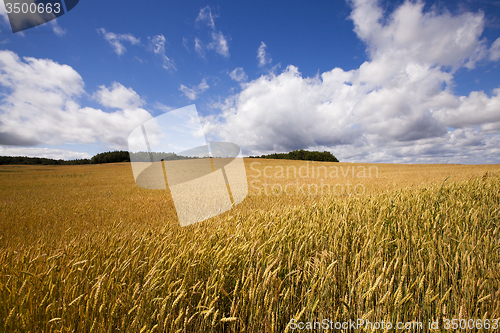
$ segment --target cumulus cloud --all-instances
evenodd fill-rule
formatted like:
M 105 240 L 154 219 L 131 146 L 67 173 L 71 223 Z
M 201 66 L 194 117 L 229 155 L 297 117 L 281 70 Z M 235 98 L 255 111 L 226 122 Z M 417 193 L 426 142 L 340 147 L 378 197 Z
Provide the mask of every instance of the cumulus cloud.
M 195 22 L 204 24 L 210 28 L 210 42 L 205 43 L 206 47 L 204 47 L 202 41 L 197 37 L 195 37 L 195 49 L 200 57 L 204 58 L 205 54 L 204 49 L 213 50 L 220 55 L 227 58 L 230 54 L 229 53 L 228 37 L 224 36 L 224 35 L 221 31 L 216 29 L 214 20 L 217 16 L 212 13 L 212 9 L 208 6 L 202 8 L 199 13 Z
M 415 3 L 407 1 L 399 7 L 389 16 L 387 24 L 382 24 L 384 13 L 375 0 L 353 1 L 353 9 L 351 16 L 355 26 L 355 33 L 367 44 L 369 54 L 372 59 L 379 59 L 389 63 L 395 61 L 397 65 L 412 62 L 458 67 L 463 65 L 472 68 L 476 62 L 486 56 L 485 40 L 480 38 L 484 27 L 484 13 L 463 13 L 455 16 L 448 12 L 440 13 L 433 11 L 423 12 L 424 2 Z
M 236 81 L 237 82 L 245 82 L 248 78 L 244 71 L 242 67 L 238 67 L 229 73 L 229 74 L 232 80 Z
M 261 67 L 267 64 L 272 62 L 272 60 L 266 53 L 266 44 L 263 42 L 261 42 L 261 44 L 257 52 L 257 57 L 259 64 L 258 62 L 259 67 Z
M 95 99 L 102 105 L 109 108 L 123 109 L 140 107 L 144 102 L 136 92 L 131 88 L 127 88 L 120 84 L 121 83 L 114 82 L 110 89 L 104 86 L 100 86 L 98 91 L 94 95 Z
M 457 128 L 480 126 L 487 131 L 492 128 L 492 125 L 497 124 L 496 132 L 499 130 L 498 125 L 500 122 L 500 88 L 494 89 L 494 94 L 492 97 L 488 97 L 484 92 L 473 91 L 467 96 L 455 97 L 452 103 L 447 103 L 437 110 L 435 112 L 435 117 L 450 127 Z
M 176 70 L 176 68 L 172 60 L 167 57 L 165 53 L 165 48 L 166 40 L 164 36 L 162 35 L 157 35 L 149 38 L 152 49 L 155 55 L 159 57 L 162 61 L 163 65 L 163 69 L 164 68 L 168 70 Z
M 127 137 L 132 130 L 143 122 L 151 118 L 150 113 L 140 107 L 144 103 L 131 88 L 126 88 L 118 83 L 113 83 L 111 87 L 100 87 L 93 97 L 104 106 L 118 109 L 112 112 L 107 112 L 90 107 L 81 107 L 77 100 L 85 94 L 83 78 L 69 65 L 62 65 L 48 59 L 38 59 L 30 57 L 21 58 L 12 51 L 0 51 L 0 88 L 2 92 L 0 103 L 0 146 L 58 145 L 68 143 L 90 144 L 98 142 L 106 144 L 111 148 L 126 149 Z
M 183 92 L 185 96 L 191 100 L 194 100 L 198 98 L 198 96 L 211 87 L 206 83 L 206 79 L 202 79 L 201 83 L 194 87 L 190 88 L 186 87 L 186 86 L 181 84 L 179 90 Z
M 297 67 L 289 66 L 279 74 L 271 72 L 246 84 L 241 92 L 226 99 L 223 103 L 215 106 L 223 110 L 220 115 L 207 117 L 203 123 L 211 138 L 238 143 L 247 155 L 299 149 L 330 150 L 343 161 L 399 162 L 499 163 L 500 121 L 500 89 L 496 89 L 491 97 L 482 92 L 472 92 L 467 96 L 457 96 L 452 92 L 454 72 L 461 67 L 473 68 L 478 61 L 494 57 L 496 44 L 488 50 L 485 40 L 481 38 L 484 25 L 484 14 L 463 12 L 454 16 L 448 12 L 425 11 L 421 2 L 405 2 L 392 13 L 384 13 L 375 0 L 354 0 L 350 17 L 354 24 L 356 34 L 367 46 L 368 60 L 357 69 L 346 71 L 338 67 L 314 77 L 303 77 Z M 264 52 L 266 44 L 260 44 Z
M 101 34 L 114 50 L 117 55 L 121 55 L 121 54 L 125 53 L 126 49 L 122 42 L 126 41 L 134 45 L 140 44 L 140 39 L 135 37 L 131 34 L 116 34 L 111 32 L 107 32 L 104 28 L 99 28 L 101 29 L 97 29 L 98 33 Z

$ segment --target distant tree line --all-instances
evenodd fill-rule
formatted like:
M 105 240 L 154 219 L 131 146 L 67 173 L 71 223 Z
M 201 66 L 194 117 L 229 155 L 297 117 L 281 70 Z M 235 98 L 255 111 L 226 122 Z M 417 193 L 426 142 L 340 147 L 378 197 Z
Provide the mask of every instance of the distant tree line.
M 255 156 L 250 156 L 250 158 L 256 158 L 277 159 L 300 160 L 316 161 L 333 162 L 340 162 L 337 158 L 328 151 L 321 152 L 317 151 L 296 150 L 288 153 L 275 153 L 267 155 Z
M 128 151 L 113 151 L 109 152 L 99 153 L 91 158 L 91 164 L 113 163 L 124 162 L 130 162 L 130 158 L 129 153 Z
M 63 160 L 61 159 L 57 160 L 48 158 L 13 156 L 0 156 L 0 165 L 10 165 L 14 164 L 19 165 L 70 165 L 93 164 L 127 162 L 131 161 L 129 151 L 111 151 L 97 154 L 90 159 Z M 175 160 L 195 158 L 197 157 L 189 157 L 177 155 L 174 153 L 154 152 L 150 153 L 146 152 L 133 153 L 133 160 L 136 161 L 150 162 L 153 156 L 153 161 L 168 160 Z
M 91 163 L 90 159 L 86 159 L 64 160 L 61 159 L 57 160 L 53 159 L 36 157 L 8 156 L 0 156 L 0 165 L 11 165 L 15 164 L 16 165 L 70 165 L 89 164 Z
M 134 161 L 150 162 L 152 157 L 154 161 L 166 160 L 164 161 L 187 159 L 198 158 L 176 155 L 175 153 L 155 152 L 150 153 L 144 151 L 133 153 L 126 151 L 112 151 L 97 154 L 90 159 L 58 160 L 53 159 L 36 157 L 8 156 L 0 156 L 0 165 L 14 164 L 29 165 L 70 165 L 93 164 L 127 162 L 131 162 L 131 153 Z M 320 152 L 316 151 L 297 150 L 287 153 L 277 153 L 259 156 L 250 156 L 250 158 L 282 159 L 295 160 L 324 161 L 327 162 L 339 162 L 337 158 L 328 151 Z

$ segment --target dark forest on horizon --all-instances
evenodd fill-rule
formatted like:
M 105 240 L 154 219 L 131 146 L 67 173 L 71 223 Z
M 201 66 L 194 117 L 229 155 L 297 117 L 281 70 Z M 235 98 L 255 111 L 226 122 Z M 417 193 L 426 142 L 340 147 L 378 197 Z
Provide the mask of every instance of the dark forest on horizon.
M 296 150 L 288 153 L 275 153 L 267 155 L 255 156 L 250 156 L 250 158 L 256 158 L 275 159 L 298 160 L 316 161 L 333 162 L 340 162 L 334 155 L 327 151 L 322 152 L 316 151 Z
M 112 151 L 97 154 L 90 159 L 80 159 L 70 160 L 54 159 L 38 157 L 16 156 L 0 156 L 0 165 L 74 165 L 131 162 L 130 153 L 127 151 Z M 328 151 L 321 152 L 315 151 L 298 150 L 287 153 L 277 153 L 259 156 L 249 156 L 249 158 L 281 159 L 294 160 L 323 161 L 326 162 L 339 162 L 337 158 Z M 179 156 L 174 153 L 154 152 L 150 153 L 146 152 L 132 153 L 134 161 L 148 162 L 152 159 L 154 161 L 167 160 L 165 161 L 197 158 L 195 157 Z

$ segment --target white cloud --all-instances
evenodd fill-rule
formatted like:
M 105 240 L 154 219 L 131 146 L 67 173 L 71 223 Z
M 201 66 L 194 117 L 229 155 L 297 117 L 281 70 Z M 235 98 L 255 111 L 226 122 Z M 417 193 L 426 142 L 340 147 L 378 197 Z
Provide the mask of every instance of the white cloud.
M 49 22 L 52 27 L 52 29 L 55 34 L 60 37 L 64 36 L 66 33 L 66 29 L 62 28 L 57 22 L 56 20 L 53 20 Z
M 491 46 L 489 50 L 489 54 L 490 60 L 494 61 L 498 61 L 500 58 L 500 38 L 497 38 L 493 44 Z
M 484 92 L 473 91 L 468 96 L 454 97 L 454 99 L 439 109 L 435 111 L 435 117 L 448 126 L 455 128 L 482 126 L 484 130 L 490 128 L 492 124 L 500 123 L 500 88 L 494 89 L 494 94 L 492 97 L 488 97 Z
M 232 80 L 239 82 L 245 82 L 248 78 L 244 71 L 242 67 L 237 67 L 231 72 L 229 74 Z
M 150 43 L 154 54 L 161 58 L 163 64 L 162 65 L 165 69 L 170 70 L 176 70 L 176 68 L 172 60 L 167 57 L 165 53 L 165 48 L 166 40 L 164 36 L 162 35 L 155 35 L 157 36 L 150 37 Z
M 119 55 L 125 53 L 126 49 L 124 45 L 123 46 L 123 41 L 127 41 L 134 45 L 140 44 L 140 39 L 135 37 L 131 34 L 118 34 L 107 32 L 103 27 L 97 30 L 99 34 L 103 35 L 105 40 L 112 46 L 115 52 Z M 167 70 L 176 70 L 174 63 L 165 53 L 166 38 L 162 34 L 151 37 L 148 37 L 149 41 L 149 51 L 153 52 L 155 55 L 161 59 L 163 68 Z M 136 57 L 139 61 L 143 61 Z
M 259 62 L 258 66 L 259 65 L 261 67 L 272 62 L 272 60 L 266 53 L 266 44 L 263 42 L 261 42 L 261 44 L 257 52 L 257 58 Z
M 184 94 L 187 97 L 191 100 L 193 100 L 197 99 L 197 97 L 211 87 L 206 83 L 206 79 L 203 79 L 200 84 L 192 88 L 189 88 L 181 84 L 179 90 L 181 90 Z
M 366 43 L 369 59 L 357 69 L 346 71 L 338 67 L 312 78 L 304 77 L 295 66 L 288 66 L 280 75 L 272 72 L 246 84 L 240 93 L 228 98 L 221 104 L 215 106 L 222 110 L 221 115 L 206 117 L 204 125 L 209 137 L 239 144 L 247 155 L 298 149 L 330 150 L 343 161 L 401 162 L 500 163 L 500 88 L 490 97 L 482 92 L 472 92 L 467 96 L 457 96 L 452 91 L 454 71 L 461 67 L 473 68 L 476 63 L 487 56 L 485 42 L 481 37 L 484 24 L 483 13 L 462 13 L 457 15 L 432 11 L 424 12 L 422 3 L 405 2 L 386 18 L 375 0 L 353 0 L 352 18 L 357 35 Z M 264 52 L 266 44 L 260 44 Z
M 206 25 L 211 29 L 210 34 L 210 42 L 206 42 L 206 49 L 213 50 L 220 55 L 227 58 L 230 56 L 229 51 L 228 38 L 220 31 L 216 30 L 214 19 L 219 16 L 213 15 L 210 7 L 208 6 L 201 9 L 195 22 L 197 23 L 200 22 Z M 203 42 L 197 37 L 195 37 L 195 49 L 199 56 L 203 58 L 205 57 Z
M 150 113 L 139 107 L 143 102 L 133 90 L 116 83 L 110 88 L 101 87 L 95 95 L 100 103 L 119 109 L 113 112 L 105 112 L 99 109 L 79 106 L 78 100 L 85 92 L 83 79 L 74 69 L 67 65 L 62 65 L 48 59 L 39 59 L 28 57 L 22 58 L 10 51 L 0 51 L 0 84 L 3 88 L 3 94 L 0 103 L 0 146 L 14 146 L 59 145 L 65 143 L 89 144 L 99 142 L 106 144 L 112 148 L 126 149 L 127 137 L 132 130 L 143 122 L 151 118 Z
M 94 94 L 94 98 L 102 105 L 106 107 L 118 109 L 136 108 L 141 106 L 145 103 L 136 92 L 131 88 L 127 88 L 119 83 L 115 82 L 112 85 L 111 89 L 107 88 L 104 86 L 100 86 L 98 91 Z
M 222 34 L 223 33 L 219 31 L 217 32 L 213 32 L 211 33 L 212 41 L 208 46 L 209 47 L 206 48 L 215 50 L 217 53 L 225 57 L 229 57 L 229 50 L 228 43 L 226 37 Z
M 212 29 L 215 29 L 215 25 L 214 20 L 217 16 L 213 15 L 212 12 L 211 8 L 208 6 L 204 7 L 200 11 L 196 20 L 196 22 L 200 22 L 204 23 L 209 27 Z
M 129 42 L 133 45 L 137 45 L 141 44 L 140 39 L 135 37 L 131 34 L 116 34 L 111 32 L 107 32 L 103 27 L 97 30 L 99 34 L 102 34 L 105 40 L 111 45 L 114 50 L 116 54 L 121 55 L 127 51 L 123 43 L 125 41 Z M 165 53 L 166 38 L 162 34 L 151 37 L 148 37 L 149 41 L 149 51 L 153 52 L 155 55 L 161 59 L 163 68 L 170 70 L 176 70 L 174 63 Z M 140 61 L 142 62 L 142 60 L 136 57 Z
M 157 109 L 163 112 L 167 112 L 171 111 L 175 109 L 174 107 L 168 106 L 158 102 L 156 102 L 154 106 Z
M 126 49 L 122 42 L 126 41 L 134 45 L 140 44 L 140 39 L 135 37 L 131 34 L 116 34 L 111 32 L 107 32 L 104 28 L 99 28 L 101 29 L 97 29 L 98 33 L 103 35 L 104 38 L 110 45 L 114 50 L 117 55 L 121 55 L 121 54 L 125 53 Z
M 485 41 L 480 39 L 484 26 L 484 15 L 480 13 L 464 13 L 454 16 L 448 12 L 440 14 L 434 11 L 423 12 L 424 2 L 405 2 L 389 16 L 387 24 L 382 24 L 383 13 L 375 0 L 358 0 L 353 2 L 353 10 L 351 14 L 357 36 L 367 44 L 370 57 L 388 64 L 392 63 L 394 67 L 401 66 L 409 62 L 414 62 L 447 66 L 458 68 L 464 64 L 471 69 L 476 62 L 485 56 Z
M 183 36 L 182 45 L 189 53 L 190 50 L 188 44 L 188 40 L 185 36 L 184 38 Z
M 203 47 L 199 38 L 196 37 L 195 40 L 195 47 L 194 45 L 195 50 L 198 54 L 200 57 L 204 58 L 204 52 Z

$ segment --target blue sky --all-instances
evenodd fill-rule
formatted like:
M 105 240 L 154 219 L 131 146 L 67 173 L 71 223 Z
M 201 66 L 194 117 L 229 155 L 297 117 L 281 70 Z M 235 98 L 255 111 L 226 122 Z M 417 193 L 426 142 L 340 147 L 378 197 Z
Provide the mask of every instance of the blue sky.
M 3 7 L 0 22 L 0 155 L 39 156 L 68 159 L 89 157 L 99 152 L 127 148 L 127 135 L 143 122 L 170 110 L 196 104 L 206 135 L 209 139 L 238 143 L 246 155 L 252 155 L 301 149 L 330 151 L 342 161 L 362 162 L 433 163 L 500 163 L 500 38 L 500 1 L 432 1 L 420 2 L 360 0 L 346 1 L 163 1 L 159 2 L 81 0 L 73 10 L 55 20 L 35 28 L 13 34 Z

